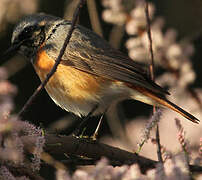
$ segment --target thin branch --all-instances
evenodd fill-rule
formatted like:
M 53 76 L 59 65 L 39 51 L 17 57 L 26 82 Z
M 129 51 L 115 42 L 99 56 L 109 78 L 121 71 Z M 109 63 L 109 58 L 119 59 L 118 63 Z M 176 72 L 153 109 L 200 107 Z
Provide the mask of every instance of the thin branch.
M 146 2 L 145 11 L 147 23 L 147 32 L 149 40 L 149 48 L 151 57 L 150 61 L 151 60 L 150 62 L 149 69 L 151 79 L 153 80 L 155 79 L 154 74 L 154 60 L 153 45 L 151 31 L 151 24 L 149 15 L 148 2 L 147 0 Z
M 124 35 L 125 30 L 125 26 L 123 25 L 113 25 L 112 30 L 110 32 L 109 38 L 109 42 L 112 46 L 113 47 L 116 49 L 119 49 L 120 48 L 122 39 Z
M 146 1 L 145 11 L 147 23 L 147 32 L 149 40 L 149 47 L 151 58 L 150 64 L 149 67 L 150 76 L 153 81 L 154 81 L 155 78 L 154 73 L 154 56 L 152 43 L 151 26 L 150 18 L 149 16 L 148 1 Z M 157 123 L 156 134 L 157 149 L 157 153 L 159 162 L 163 163 L 163 161 L 161 151 L 160 139 L 159 132 L 159 127 Z M 156 107 L 154 105 L 153 110 L 153 114 L 156 110 Z
M 28 177 L 33 180 L 45 180 L 44 178 L 40 176 L 37 172 L 34 172 L 30 169 L 26 167 L 17 167 L 9 166 L 7 163 L 6 166 L 12 174 L 19 176 L 24 176 Z
M 156 135 L 157 149 L 157 154 L 159 162 L 163 163 L 163 160 L 161 150 L 160 138 L 159 131 L 159 127 L 157 123 L 156 131 Z
M 102 37 L 103 37 L 103 34 L 99 18 L 98 13 L 96 6 L 96 1 L 94 0 L 87 0 L 87 5 L 90 19 L 92 27 L 93 30 Z
M 22 116 L 23 114 L 26 110 L 28 108 L 39 93 L 45 86 L 51 77 L 56 71 L 58 66 L 65 51 L 66 47 L 69 42 L 74 29 L 79 15 L 80 10 L 83 6 L 85 4 L 86 0 L 80 0 L 79 4 L 78 4 L 76 9 L 75 10 L 73 17 L 71 26 L 69 31 L 66 37 L 63 45 L 57 58 L 53 67 L 49 73 L 48 73 L 46 78 L 35 91 L 31 97 L 28 100 L 21 110 L 18 114 L 18 116 Z
M 202 108 L 202 101 L 199 96 L 198 92 L 197 92 L 193 89 L 191 87 L 187 87 L 187 90 L 191 95 L 193 99 L 193 101 L 194 99 L 197 104 L 198 104 L 199 108 Z
M 71 155 L 82 156 L 96 160 L 98 160 L 104 157 L 108 158 L 110 161 L 115 162 L 115 161 L 121 165 L 124 164 L 130 164 L 137 163 L 143 171 L 145 171 L 149 169 L 154 168 L 157 162 L 148 159 L 138 155 L 134 153 L 128 152 L 124 150 L 104 144 L 94 141 L 82 138 L 76 138 L 72 136 L 60 136 L 60 137 L 53 135 L 47 135 L 45 136 L 46 142 L 45 151 L 53 155 L 64 154 L 64 153 L 71 156 Z
M 61 162 L 64 164 L 74 163 L 77 165 L 95 165 L 96 161 L 102 158 L 102 157 L 106 157 L 110 162 L 109 163 L 114 166 L 120 166 L 125 164 L 130 165 L 136 163 L 138 164 L 142 172 L 146 172 L 147 170 L 155 168 L 158 162 L 130 152 L 114 147 L 101 143 L 87 139 L 82 138 L 78 138 L 71 136 L 62 136 L 46 134 L 45 136 L 46 142 L 44 147 L 44 151 L 47 152 L 53 156 L 63 155 L 67 159 Z M 27 140 L 27 135 L 22 138 L 25 145 L 25 150 L 29 151 L 36 146 L 31 142 Z M 191 172 L 202 172 L 202 166 L 189 165 Z M 70 159 L 66 156 L 73 157 L 78 157 L 77 160 Z
M 45 152 L 42 152 L 41 155 L 41 159 L 46 163 L 52 166 L 52 167 L 56 167 L 54 168 L 59 170 L 60 169 L 67 170 L 66 166 L 61 162 L 56 160 L 49 154 Z

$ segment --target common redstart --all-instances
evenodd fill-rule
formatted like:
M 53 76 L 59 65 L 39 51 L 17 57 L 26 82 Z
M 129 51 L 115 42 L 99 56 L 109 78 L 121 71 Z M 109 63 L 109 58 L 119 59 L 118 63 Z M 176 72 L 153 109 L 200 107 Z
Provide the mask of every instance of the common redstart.
M 86 116 L 96 105 L 97 108 L 92 115 L 96 115 L 105 112 L 110 105 L 115 102 L 126 99 L 134 99 L 152 105 L 169 108 L 179 113 L 186 118 L 198 124 L 198 119 L 189 113 L 168 100 L 164 97 L 169 93 L 150 79 L 142 65 L 135 62 L 119 51 L 113 48 L 102 38 L 95 33 L 77 24 L 74 30 L 69 43 L 66 48 L 60 64 L 58 65 L 57 70 L 50 79 L 45 87 L 47 92 L 54 102 L 62 108 L 79 116 Z M 13 32 L 11 50 L 17 50 L 31 61 L 38 76 L 43 81 L 52 68 L 57 58 L 71 26 L 71 22 L 54 16 L 43 14 L 36 14 L 25 17 L 18 23 Z

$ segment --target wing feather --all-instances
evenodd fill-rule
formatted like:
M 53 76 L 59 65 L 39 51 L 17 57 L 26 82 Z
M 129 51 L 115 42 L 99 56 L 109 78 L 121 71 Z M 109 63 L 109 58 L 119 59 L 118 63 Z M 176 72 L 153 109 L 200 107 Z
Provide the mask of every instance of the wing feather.
M 148 77 L 147 72 L 143 66 L 135 62 L 125 55 L 119 51 L 113 48 L 102 38 L 93 32 L 81 26 L 77 26 L 73 33 L 69 44 L 68 45 L 62 60 L 61 64 L 74 67 L 75 68 L 88 73 L 107 78 L 111 80 L 116 80 L 127 83 L 131 85 L 142 87 L 146 88 L 154 92 L 162 94 L 162 95 L 169 94 L 168 92 L 155 83 Z M 62 43 L 57 43 L 58 48 L 62 47 Z M 66 31 L 68 34 L 68 27 Z

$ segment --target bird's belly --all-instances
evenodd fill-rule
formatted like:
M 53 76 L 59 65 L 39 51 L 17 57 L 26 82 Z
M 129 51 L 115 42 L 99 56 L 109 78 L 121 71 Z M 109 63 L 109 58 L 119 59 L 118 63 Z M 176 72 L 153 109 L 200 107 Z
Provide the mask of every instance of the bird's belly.
M 86 116 L 94 107 L 94 106 L 98 105 L 98 107 L 94 113 L 94 115 L 104 113 L 111 104 L 119 101 L 123 99 L 126 99 L 126 96 L 124 92 L 125 90 L 121 88 L 119 89 L 120 86 L 118 86 L 115 84 L 101 84 L 102 86 L 97 92 L 93 92 L 82 90 L 77 89 L 77 94 L 73 95 L 72 95 L 70 91 L 67 90 L 72 89 L 68 87 L 70 86 L 64 88 L 64 83 L 61 87 L 61 85 L 56 85 L 56 86 L 52 84 L 54 82 L 50 81 L 47 85 L 46 88 L 47 92 L 54 102 L 62 108 L 69 112 L 71 112 L 79 116 Z
M 92 109 L 95 105 L 102 104 L 103 108 L 107 108 L 109 103 L 105 103 L 111 98 L 106 98 L 106 94 L 107 90 L 111 85 L 112 81 L 78 70 L 72 67 L 63 65 L 64 64 L 59 64 L 57 70 L 50 79 L 45 87 L 49 95 L 56 104 L 67 111 L 73 112 L 75 114 L 80 116 L 83 115 L 87 115 Z M 46 53 L 41 52 L 41 53 L 34 63 L 34 67 L 38 75 L 43 82 L 52 68 L 55 62 L 48 57 Z M 101 109 L 98 111 L 102 111 Z M 112 95 L 111 93 L 108 94 Z M 115 97 L 110 97 L 113 98 Z
M 85 116 L 92 110 L 94 106 L 98 105 L 98 109 L 96 110 L 94 114 L 98 114 L 102 113 L 109 107 L 112 102 L 119 101 L 122 97 L 123 99 L 124 89 L 119 89 L 119 85 L 108 80 L 104 80 L 104 79 L 93 76 L 83 72 L 79 72 L 79 76 L 76 71 L 70 71 L 66 66 L 65 69 L 61 69 L 60 64 L 57 70 L 51 78 L 47 84 L 45 88 L 49 95 L 55 103 L 65 110 L 73 113 L 79 116 Z M 45 77 L 41 71 L 37 73 L 42 81 L 46 78 Z M 68 69 L 68 73 L 64 72 Z
M 93 108 L 97 103 L 98 105 L 98 99 L 92 95 L 92 97 L 90 98 L 86 97 L 81 99 L 72 97 L 70 93 L 66 91 L 64 91 L 58 87 L 54 87 L 49 83 L 46 88 L 47 91 L 52 100 L 59 106 L 69 112 L 71 112 L 79 116 L 84 115 L 82 116 L 86 116 Z

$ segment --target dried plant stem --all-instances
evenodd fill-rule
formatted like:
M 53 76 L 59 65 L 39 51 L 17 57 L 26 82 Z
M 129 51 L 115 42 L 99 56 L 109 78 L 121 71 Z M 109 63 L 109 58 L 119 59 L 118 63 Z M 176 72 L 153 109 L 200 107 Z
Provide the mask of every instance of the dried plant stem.
M 149 70 L 151 79 L 153 80 L 155 79 L 154 74 L 154 56 L 152 43 L 153 43 L 152 41 L 151 28 L 150 18 L 149 15 L 148 3 L 146 0 L 145 15 L 146 13 L 147 25 L 147 31 L 149 42 L 149 48 L 151 57 L 150 61 Z
M 190 153 L 189 148 L 189 143 L 187 139 L 186 141 L 185 135 L 185 131 L 182 125 L 183 124 L 181 124 L 179 119 L 175 118 L 176 128 L 177 126 L 178 132 L 178 140 L 181 146 L 186 158 L 187 162 L 188 165 L 189 161 L 189 157 Z
M 31 104 L 35 98 L 39 93 L 45 86 L 51 77 L 56 71 L 58 66 L 65 51 L 66 47 L 69 42 L 74 29 L 79 15 L 80 10 L 84 4 L 85 4 L 86 0 L 80 0 L 79 4 L 78 4 L 76 9 L 75 10 L 72 21 L 72 24 L 64 42 L 64 43 L 57 58 L 53 67 L 49 73 L 48 73 L 46 78 L 35 91 L 32 95 L 28 100 L 21 110 L 18 114 L 18 116 L 22 116 L 23 114 L 26 110 Z
M 143 146 L 146 141 L 146 139 L 145 139 L 140 143 L 138 144 L 138 148 L 135 153 L 138 154 L 139 154 Z
M 157 149 L 157 153 L 159 162 L 163 163 L 163 160 L 161 150 L 160 138 L 159 131 L 159 127 L 157 123 L 156 131 L 156 135 Z
M 147 123 L 146 127 L 145 127 L 143 132 L 143 136 L 141 140 L 141 143 L 139 143 L 139 147 L 136 153 L 139 153 L 141 150 L 145 142 L 147 142 L 150 137 L 150 133 L 153 127 L 156 126 L 156 125 L 159 121 L 161 117 L 161 112 L 158 108 L 157 111 L 154 112 L 151 118 Z
M 99 19 L 97 10 L 96 5 L 96 4 L 95 0 L 87 0 L 87 5 L 89 14 L 92 27 L 95 32 L 101 36 L 103 36 L 103 34 L 101 26 Z
M 125 29 L 124 25 L 114 25 L 110 33 L 109 40 L 109 42 L 112 46 L 113 47 L 116 49 L 119 49 L 120 48 L 122 39 L 124 35 Z
M 62 163 L 56 160 L 49 154 L 45 152 L 42 152 L 41 155 L 41 159 L 46 163 L 54 167 L 59 170 L 59 169 L 66 170 L 67 170 L 66 166 Z
M 149 42 L 149 47 L 151 58 L 150 64 L 149 67 L 150 76 L 153 81 L 155 80 L 154 73 L 154 56 L 152 44 L 152 43 L 151 26 L 149 14 L 148 3 L 148 1 L 146 1 L 145 11 L 147 22 L 147 31 Z M 159 162 L 163 163 L 163 161 L 161 151 L 160 139 L 159 132 L 159 127 L 157 123 L 156 133 L 157 149 L 157 153 Z M 156 109 L 155 105 L 153 108 L 153 113 L 155 113 Z

